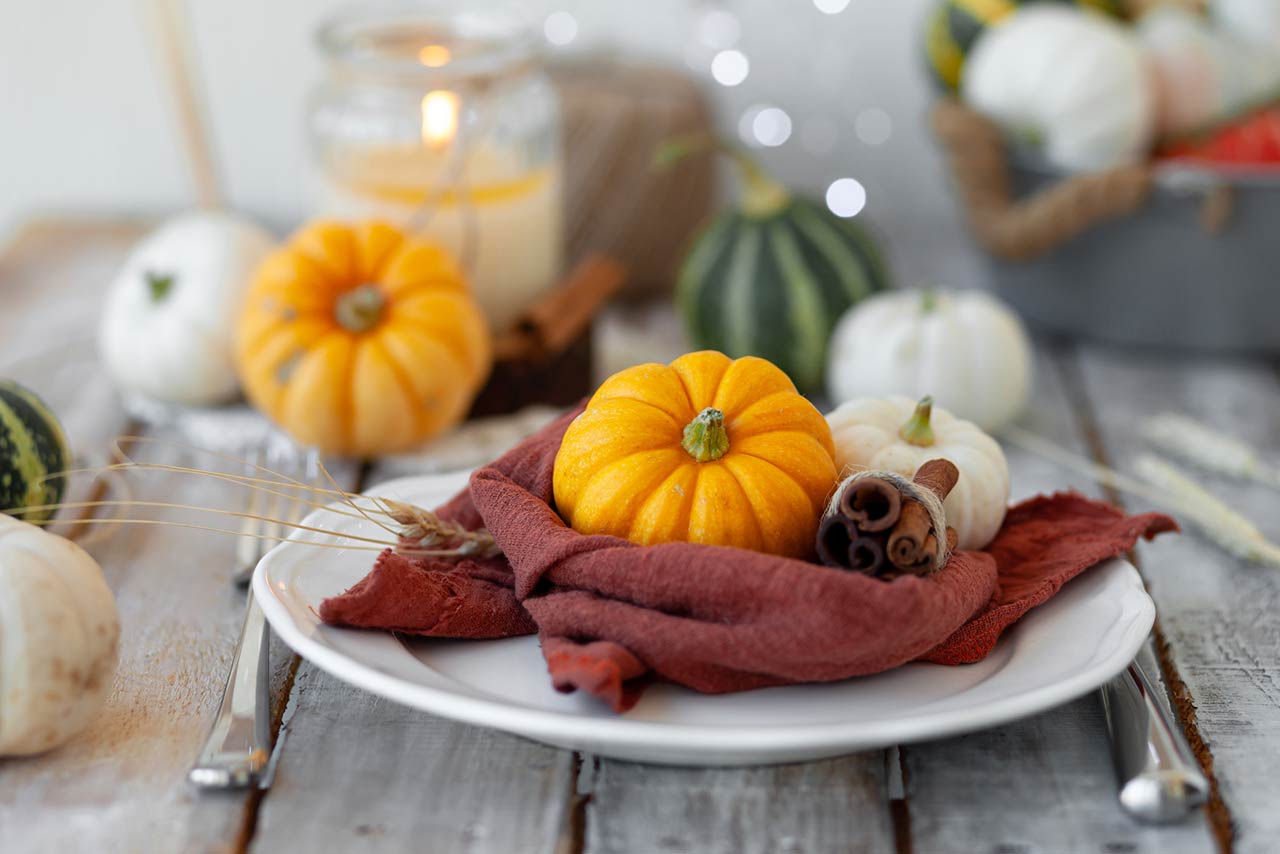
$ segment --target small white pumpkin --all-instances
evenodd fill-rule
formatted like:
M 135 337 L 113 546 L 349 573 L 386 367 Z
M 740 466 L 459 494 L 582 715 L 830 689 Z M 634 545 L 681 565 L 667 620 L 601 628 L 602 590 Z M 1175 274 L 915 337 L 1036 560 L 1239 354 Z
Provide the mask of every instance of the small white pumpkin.
M 959 481 L 944 503 L 948 524 L 956 529 L 961 549 L 982 549 L 992 540 L 1003 522 L 1011 489 L 1006 459 L 998 443 L 974 424 L 957 418 L 925 397 L 919 404 L 906 397 L 895 396 L 886 398 L 859 398 L 845 403 L 827 416 L 834 438 L 836 466 L 842 472 L 868 468 L 892 471 L 910 478 L 924 462 L 945 457 L 957 466 L 960 473 Z
M 1109 18 L 1073 7 L 1054 4 L 1035 4 L 1019 7 L 997 26 L 986 29 L 976 41 L 965 64 L 961 89 L 965 102 L 990 118 L 1014 138 L 1027 139 L 1037 144 L 1050 165 L 1069 171 L 1099 170 L 1143 159 L 1152 143 L 1155 123 L 1155 93 L 1144 55 L 1130 31 Z
M 838 404 L 856 397 L 880 397 L 896 394 L 918 399 L 928 394 L 959 418 L 970 420 L 986 430 L 996 429 L 1016 417 L 1026 407 L 1034 365 L 1028 336 L 1019 318 L 997 299 L 984 292 L 971 290 L 958 292 L 900 291 L 875 295 L 852 307 L 838 322 L 831 340 L 827 377 L 829 397 Z
M 36 754 L 60 745 L 88 726 L 109 694 L 116 667 L 119 629 L 115 602 L 97 563 L 76 544 L 31 524 L 0 514 L 0 756 Z
M 1220 29 L 1242 40 L 1280 50 L 1280 3 L 1275 0 L 1209 0 L 1208 9 L 1211 18 Z
M 276 245 L 272 237 L 256 225 L 225 213 L 199 212 L 174 218 L 143 239 L 132 251 L 110 289 L 100 327 L 100 351 L 109 374 L 121 390 L 158 400 L 197 405 L 219 403 L 235 398 L 239 388 L 233 361 L 232 344 L 239 305 L 255 268 Z
M 1161 7 L 1148 12 L 1137 24 L 1137 34 L 1153 66 L 1158 100 L 1159 129 L 1162 134 L 1175 135 L 1198 131 L 1269 100 L 1280 86 L 1280 39 L 1274 47 L 1263 46 L 1215 29 L 1201 15 L 1176 7 Z M 1274 6 L 1280 13 L 1280 1 Z

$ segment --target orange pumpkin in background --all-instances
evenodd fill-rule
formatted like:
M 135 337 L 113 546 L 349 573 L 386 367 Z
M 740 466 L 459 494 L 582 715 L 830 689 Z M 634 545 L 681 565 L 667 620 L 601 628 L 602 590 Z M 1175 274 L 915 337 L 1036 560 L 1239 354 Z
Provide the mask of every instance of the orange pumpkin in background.
M 306 226 L 259 267 L 242 308 L 237 329 L 236 358 L 241 381 L 250 400 L 300 443 L 333 454 L 364 457 L 404 450 L 444 431 L 462 419 L 490 370 L 493 346 L 485 321 L 455 261 L 439 245 L 406 236 L 387 223 L 371 222 L 354 225 L 318 221 Z
M 794 557 L 812 554 L 818 522 L 837 479 L 831 430 L 822 415 L 801 395 L 783 371 L 765 359 L 750 357 L 733 360 L 715 350 L 690 353 L 667 365 L 645 364 L 624 370 L 605 381 L 566 432 L 554 464 L 553 489 L 558 510 L 575 530 L 587 534 L 609 534 L 643 544 L 681 541 L 737 547 Z

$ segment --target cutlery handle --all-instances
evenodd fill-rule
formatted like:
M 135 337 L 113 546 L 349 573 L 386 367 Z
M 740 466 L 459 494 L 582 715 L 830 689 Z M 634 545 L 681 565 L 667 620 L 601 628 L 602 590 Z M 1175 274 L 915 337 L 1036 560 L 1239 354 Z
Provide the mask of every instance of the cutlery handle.
M 1136 660 L 1121 674 L 1102 687 L 1101 695 L 1119 787 L 1119 800 L 1124 810 L 1138 820 L 1151 823 L 1171 823 L 1181 819 L 1207 800 L 1209 785 L 1179 728 L 1156 698 L 1156 692 Z
M 271 749 L 269 690 L 268 631 L 263 614 L 249 589 L 246 614 L 235 657 L 213 727 L 196 763 L 189 773 L 189 780 L 198 786 L 210 788 L 232 788 L 260 784 L 269 761 Z

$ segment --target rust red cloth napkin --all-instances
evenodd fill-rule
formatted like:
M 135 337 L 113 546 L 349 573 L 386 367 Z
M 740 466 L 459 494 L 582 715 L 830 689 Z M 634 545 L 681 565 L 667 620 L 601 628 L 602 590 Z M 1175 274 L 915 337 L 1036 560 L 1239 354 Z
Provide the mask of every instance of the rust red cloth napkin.
M 1128 516 L 1114 507 L 1070 493 L 1032 499 L 1013 507 L 995 541 L 984 552 L 958 552 L 943 570 L 927 578 L 906 576 L 887 582 L 806 562 L 731 548 L 686 544 L 640 546 L 614 537 L 581 535 L 566 526 L 551 506 L 553 459 L 574 412 L 561 418 L 472 476 L 469 487 L 439 510 L 442 516 L 491 531 L 505 556 L 482 561 L 412 560 L 389 550 L 380 555 L 368 576 L 343 594 L 322 602 L 320 617 L 330 624 L 453 638 L 491 638 L 538 633 L 553 684 L 561 691 L 584 690 L 622 711 L 631 706 L 652 674 L 712 694 L 783 684 L 837 680 L 885 671 L 915 659 L 957 665 L 982 659 L 1008 627 L 1086 568 L 1130 549 L 1139 538 L 1177 529 L 1171 518 L 1158 514 Z

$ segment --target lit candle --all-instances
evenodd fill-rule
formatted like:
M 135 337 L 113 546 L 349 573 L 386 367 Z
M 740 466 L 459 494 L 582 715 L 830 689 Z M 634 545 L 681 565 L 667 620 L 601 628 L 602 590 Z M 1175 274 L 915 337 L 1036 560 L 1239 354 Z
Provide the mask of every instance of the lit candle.
M 420 233 L 450 249 L 467 267 L 472 289 L 495 331 L 504 331 L 555 282 L 560 271 L 562 242 L 561 165 L 558 155 L 531 170 L 514 150 L 491 138 L 467 138 L 471 127 L 459 129 L 464 99 L 449 89 L 431 89 L 421 98 L 421 137 L 418 143 L 381 141 L 346 145 L 328 155 L 319 184 L 319 202 L 324 213 L 349 218 L 382 218 L 408 228 L 422 222 Z M 450 63 L 452 52 L 443 45 L 429 44 L 417 50 L 417 61 L 433 69 Z M 478 110 L 492 108 L 480 101 Z

